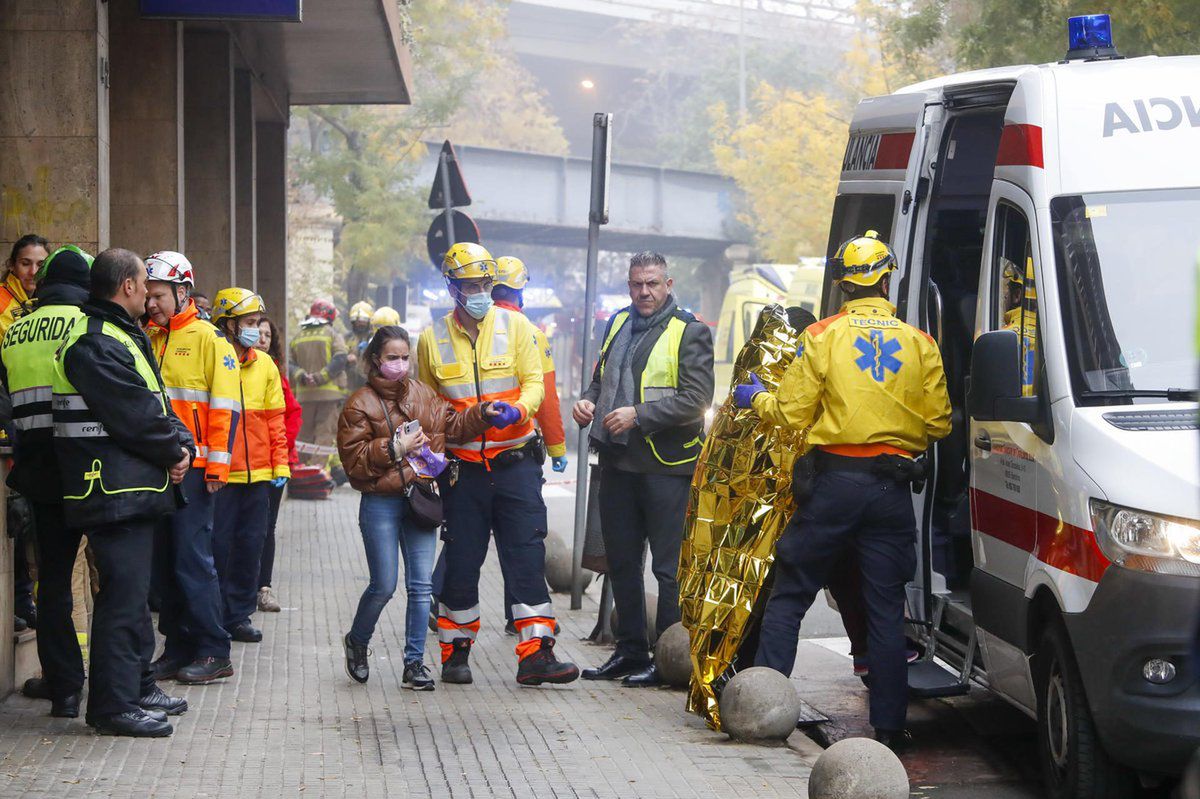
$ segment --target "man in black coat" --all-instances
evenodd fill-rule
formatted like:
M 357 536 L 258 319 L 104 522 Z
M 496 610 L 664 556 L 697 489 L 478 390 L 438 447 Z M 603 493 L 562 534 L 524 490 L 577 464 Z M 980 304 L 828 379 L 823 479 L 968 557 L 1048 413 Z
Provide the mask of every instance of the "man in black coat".
M 582 427 L 593 423 L 589 442 L 599 453 L 601 471 L 599 494 L 601 525 L 618 619 L 616 653 L 601 667 L 583 671 L 583 679 L 602 680 L 622 679 L 627 686 L 657 685 L 661 680 L 650 656 L 643 587 L 644 553 L 648 542 L 658 589 L 656 624 L 658 633 L 680 620 L 677 575 L 689 487 L 703 441 L 704 416 L 712 401 L 714 386 L 712 335 L 707 325 L 676 305 L 666 259 L 657 253 L 644 252 L 632 257 L 627 280 L 632 304 L 610 319 L 591 385 L 573 408 L 573 418 Z
M 95 602 L 91 646 L 87 721 L 102 734 L 158 738 L 172 734 L 165 715 L 184 712 L 187 702 L 174 699 L 148 711 L 140 701 L 158 690 L 149 667 L 155 641 L 147 601 L 151 568 L 154 523 L 174 511 L 182 496 L 177 488 L 196 453 L 195 442 L 185 425 L 172 413 L 149 342 L 135 320 L 144 313 L 147 272 L 141 259 L 130 251 L 114 248 L 101 253 L 92 265 L 89 300 L 56 356 L 52 405 L 55 450 L 62 480 L 64 516 L 68 525 L 86 530 L 96 559 L 100 588 Z

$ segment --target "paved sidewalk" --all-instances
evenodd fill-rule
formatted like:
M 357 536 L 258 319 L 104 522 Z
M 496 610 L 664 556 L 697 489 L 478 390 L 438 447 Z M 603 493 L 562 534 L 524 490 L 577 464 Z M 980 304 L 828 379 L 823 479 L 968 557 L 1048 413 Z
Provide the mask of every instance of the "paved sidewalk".
M 483 580 L 484 626 L 473 656 L 474 686 L 439 686 L 435 692 L 419 694 L 401 690 L 404 604 L 402 586 L 384 614 L 373 645 L 372 678 L 366 686 L 355 685 L 344 673 L 340 640 L 366 581 L 366 568 L 356 520 L 358 494 L 343 487 L 327 502 L 286 501 L 281 514 L 276 586 L 284 612 L 256 616 L 265 633 L 262 645 L 233 644 L 237 676 L 221 685 L 189 688 L 164 683 L 169 692 L 187 696 L 192 710 L 177 720 L 174 737 L 154 741 L 96 737 L 82 722 L 48 718 L 48 704 L 14 695 L 0 704 L 0 797 L 221 797 L 225 799 L 290 796 L 415 797 L 745 797 L 804 797 L 808 772 L 820 750 L 801 734 L 792 735 L 790 748 L 763 748 L 732 743 L 684 712 L 682 691 L 625 689 L 609 683 L 526 689 L 515 685 L 514 639 L 504 635 L 499 568 L 490 557 Z M 568 597 L 557 595 L 554 600 L 563 626 L 558 652 L 584 666 L 603 662 L 610 650 L 580 642 L 596 618 L 595 596 L 587 596 L 582 611 L 570 612 Z M 436 662 L 436 640 L 428 637 L 427 662 Z

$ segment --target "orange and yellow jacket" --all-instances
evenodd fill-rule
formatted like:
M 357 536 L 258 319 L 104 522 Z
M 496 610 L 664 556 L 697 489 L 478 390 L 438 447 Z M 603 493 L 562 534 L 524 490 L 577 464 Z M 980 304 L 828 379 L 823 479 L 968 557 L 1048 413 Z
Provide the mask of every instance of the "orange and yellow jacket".
M 176 414 L 189 429 L 197 444 L 197 456 L 191 466 L 205 470 L 205 480 L 223 483 L 228 482 L 235 434 L 241 410 L 237 360 L 233 346 L 213 325 L 199 318 L 194 302 L 190 301 L 188 305 L 171 319 L 167 328 L 150 322 L 147 332 L 160 367 L 164 387 Z
M 549 457 L 562 457 L 566 455 L 565 435 L 556 383 L 555 366 L 547 336 L 541 329 L 534 325 L 535 344 L 538 350 L 542 364 L 545 395 L 535 417 L 542 434 Z M 496 306 L 520 313 L 520 307 L 504 302 L 497 302 Z
M 446 442 L 446 447 L 459 459 L 476 463 L 485 462 L 506 450 L 522 446 L 535 437 L 533 418 L 542 403 L 545 390 L 541 362 L 536 348 L 533 324 L 521 314 L 494 306 L 480 322 L 478 340 L 473 343 L 453 311 L 435 320 L 421 335 L 418 345 L 418 364 L 420 380 L 433 389 L 460 412 L 486 401 L 502 401 L 513 405 L 522 413 L 519 421 L 503 429 L 488 428 L 482 435 L 469 441 Z
M 35 302 L 26 293 L 22 284 L 15 275 L 9 274 L 0 286 L 0 338 L 16 320 L 32 312 L 35 307 Z
M 254 349 L 249 349 L 241 356 L 239 369 L 242 412 L 238 422 L 229 478 L 230 483 L 255 483 L 291 476 L 285 424 L 285 404 L 279 371 L 270 357 Z

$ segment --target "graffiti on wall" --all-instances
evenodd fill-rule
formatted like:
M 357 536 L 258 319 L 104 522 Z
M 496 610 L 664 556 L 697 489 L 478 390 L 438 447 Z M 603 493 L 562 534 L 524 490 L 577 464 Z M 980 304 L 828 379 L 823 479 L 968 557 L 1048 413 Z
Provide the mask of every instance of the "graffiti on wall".
M 35 171 L 34 181 L 27 185 L 0 184 L 0 240 L 12 241 L 29 232 L 35 232 L 52 239 L 76 240 L 89 226 L 90 204 L 82 198 L 64 199 L 51 191 L 51 170 L 49 166 L 40 166 Z

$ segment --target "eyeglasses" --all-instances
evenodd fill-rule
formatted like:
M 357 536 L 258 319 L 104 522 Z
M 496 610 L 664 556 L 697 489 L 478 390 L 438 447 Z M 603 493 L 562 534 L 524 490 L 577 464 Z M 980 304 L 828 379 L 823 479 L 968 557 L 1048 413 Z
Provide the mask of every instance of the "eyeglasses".
M 458 283 L 457 287 L 460 293 L 467 296 L 489 292 L 493 289 L 494 281 L 490 278 L 485 278 L 478 281 L 462 281 Z

